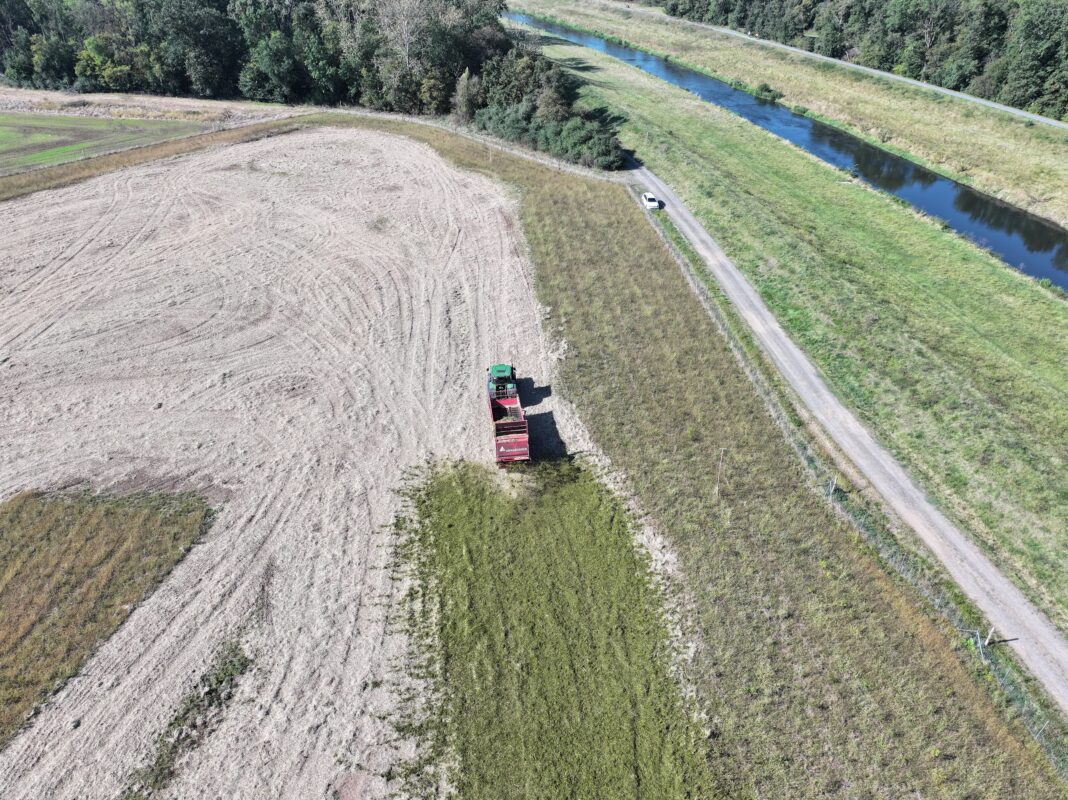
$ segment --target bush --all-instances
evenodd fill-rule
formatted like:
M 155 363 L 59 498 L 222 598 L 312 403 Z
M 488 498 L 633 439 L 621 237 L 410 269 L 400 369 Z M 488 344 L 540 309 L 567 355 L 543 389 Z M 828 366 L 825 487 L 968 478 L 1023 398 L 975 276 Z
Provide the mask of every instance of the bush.
M 754 93 L 757 98 L 770 102 L 775 102 L 784 97 L 783 93 L 771 87 L 766 83 L 760 83 L 755 90 Z
M 538 116 L 536 104 L 529 99 L 504 108 L 491 106 L 478 111 L 475 116 L 475 125 L 498 137 L 526 144 L 556 157 L 586 166 L 609 170 L 618 169 L 624 164 L 624 153 L 615 135 L 600 122 L 575 114 L 565 121 L 543 119 Z
M 481 92 L 484 106 L 475 112 L 474 121 L 478 127 L 504 139 L 523 143 L 571 162 L 604 169 L 618 169 L 624 164 L 624 154 L 618 140 L 608 126 L 600 120 L 586 117 L 574 107 L 577 89 L 574 79 L 539 53 L 518 48 L 486 62 L 482 75 Z
M 47 35 L 37 34 L 30 37 L 30 44 L 34 78 L 34 82 L 38 87 L 56 89 L 68 87 L 72 82 L 76 57 L 74 45 L 56 35 Z
M 34 67 L 31 46 L 31 34 L 24 28 L 20 27 L 13 33 L 11 45 L 4 53 L 2 62 L 5 76 L 16 83 L 28 83 L 32 80 Z

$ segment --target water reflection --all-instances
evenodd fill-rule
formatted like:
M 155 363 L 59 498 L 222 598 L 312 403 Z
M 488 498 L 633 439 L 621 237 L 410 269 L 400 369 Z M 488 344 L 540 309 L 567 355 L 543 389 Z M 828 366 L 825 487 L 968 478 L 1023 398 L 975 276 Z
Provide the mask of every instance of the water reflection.
M 838 129 L 797 114 L 780 105 L 765 102 L 724 83 L 655 56 L 558 25 L 546 23 L 520 13 L 508 12 L 507 17 L 574 43 L 605 53 L 691 92 L 705 100 L 729 110 L 877 188 L 897 196 L 924 213 L 944 220 L 951 228 L 992 251 L 1009 264 L 1037 278 L 1045 278 L 1068 290 L 1068 231 L 1027 212 L 944 177 Z

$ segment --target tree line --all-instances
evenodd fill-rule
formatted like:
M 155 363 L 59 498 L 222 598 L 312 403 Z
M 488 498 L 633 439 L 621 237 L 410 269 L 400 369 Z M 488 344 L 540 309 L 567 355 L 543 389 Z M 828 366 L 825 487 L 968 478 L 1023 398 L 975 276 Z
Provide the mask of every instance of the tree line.
M 499 20 L 504 0 L 0 0 L 0 66 L 6 79 L 19 85 L 87 92 L 102 91 L 135 92 L 215 98 L 236 97 L 286 103 L 345 104 L 416 114 L 453 113 L 490 131 L 584 164 L 612 168 L 622 165 L 622 150 L 606 124 L 577 110 L 575 80 L 536 50 L 511 37 Z
M 757 36 L 795 45 L 815 52 L 910 77 L 1056 118 L 1068 118 L 1068 0 L 664 0 L 663 5 L 670 14 L 750 32 Z

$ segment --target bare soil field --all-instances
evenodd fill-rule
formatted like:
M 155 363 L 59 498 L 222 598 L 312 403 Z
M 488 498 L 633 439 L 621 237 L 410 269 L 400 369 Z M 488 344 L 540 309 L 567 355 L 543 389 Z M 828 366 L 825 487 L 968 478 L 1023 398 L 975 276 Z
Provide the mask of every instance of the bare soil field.
M 406 747 L 383 717 L 395 704 L 405 646 L 389 622 L 398 590 L 389 573 L 388 524 L 397 512 L 404 469 L 436 456 L 488 461 L 490 451 L 481 392 L 483 368 L 493 361 L 513 361 L 540 386 L 550 380 L 555 360 L 542 333 L 513 199 L 498 183 L 453 169 L 425 145 L 373 132 L 317 128 L 116 172 L 74 186 L 0 203 L 0 438 L 4 443 L 0 496 L 89 482 L 96 489 L 198 490 L 222 509 L 209 535 L 0 755 L 0 782 L 7 798 L 115 798 L 133 771 L 150 760 L 156 738 L 223 643 L 240 635 L 254 661 L 215 733 L 181 765 L 172 796 L 246 798 L 381 795 L 387 788 L 381 773 Z M 547 395 L 534 410 L 570 443 L 585 442 L 576 420 L 557 398 Z

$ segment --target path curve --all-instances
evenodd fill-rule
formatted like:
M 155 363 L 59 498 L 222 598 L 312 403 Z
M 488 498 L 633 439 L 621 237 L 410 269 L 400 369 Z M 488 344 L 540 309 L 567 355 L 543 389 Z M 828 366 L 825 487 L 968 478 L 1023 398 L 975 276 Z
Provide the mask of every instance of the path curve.
M 616 10 L 647 16 L 664 22 L 702 29 L 744 40 L 756 44 L 785 51 L 811 59 L 829 63 L 839 67 L 864 73 L 884 80 L 910 85 L 917 88 L 952 97 L 983 106 L 1020 118 L 1068 130 L 1068 123 L 947 88 L 827 56 L 811 52 L 789 45 L 771 40 L 755 37 L 733 29 L 673 16 L 661 12 L 638 8 L 628 3 L 613 2 L 609 0 L 593 0 L 599 5 Z
M 843 405 L 822 380 L 815 366 L 785 332 L 753 287 L 666 183 L 644 166 L 634 171 L 635 178 L 664 201 L 667 215 L 701 257 L 740 316 L 750 328 L 762 349 L 816 420 L 851 462 L 859 469 L 896 515 L 912 528 L 945 567 L 952 578 L 1004 638 L 1015 638 L 1010 644 L 1020 661 L 1029 669 L 1063 711 L 1068 714 L 1068 642 L 1052 624 L 962 531 L 935 508 L 888 451 L 878 444 L 856 416 Z

